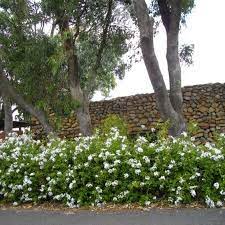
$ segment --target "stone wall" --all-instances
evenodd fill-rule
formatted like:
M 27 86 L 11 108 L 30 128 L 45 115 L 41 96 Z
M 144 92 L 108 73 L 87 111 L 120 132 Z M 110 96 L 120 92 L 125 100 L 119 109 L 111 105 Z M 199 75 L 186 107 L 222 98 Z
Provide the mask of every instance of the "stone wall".
M 188 122 L 192 121 L 198 123 L 200 130 L 196 135 L 196 137 L 203 141 L 207 139 L 210 140 L 214 131 L 225 132 L 225 84 L 216 83 L 214 84 L 210 84 L 191 86 L 184 87 L 183 89 L 184 106 L 183 111 L 185 118 Z M 139 94 L 132 96 L 115 98 L 111 100 L 99 101 L 90 103 L 90 112 L 93 126 L 95 127 L 99 125 L 101 121 L 111 114 L 116 114 L 121 116 L 127 122 L 130 134 L 147 132 L 159 122 L 159 114 L 158 112 L 154 94 Z M 74 114 L 69 117 L 64 119 L 62 123 L 62 128 L 59 134 L 62 137 L 73 138 L 79 134 L 79 128 Z M 33 132 L 38 136 L 42 133 L 42 129 L 38 122 L 34 120 Z M 145 125 L 144 130 L 142 125 Z M 53 118 L 54 114 L 51 115 Z

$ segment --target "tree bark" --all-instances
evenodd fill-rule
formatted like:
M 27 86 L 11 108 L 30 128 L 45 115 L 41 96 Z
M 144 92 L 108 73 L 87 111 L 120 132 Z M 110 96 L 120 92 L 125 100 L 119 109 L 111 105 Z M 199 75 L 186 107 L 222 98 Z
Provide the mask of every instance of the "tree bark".
M 183 99 L 181 85 L 181 69 L 178 52 L 178 32 L 168 31 L 167 34 L 167 61 L 169 74 L 170 86 L 170 100 L 172 105 L 174 109 L 177 113 L 179 117 L 181 129 L 183 131 L 187 130 L 186 129 L 186 124 L 183 115 Z
M 153 22 L 154 24 L 153 18 L 149 16 L 148 9 L 145 0 L 134 0 L 134 6 L 139 28 L 140 36 L 141 48 L 144 60 L 148 73 L 150 79 L 155 93 L 158 106 L 161 116 L 164 121 L 169 120 L 171 124 L 171 126 L 169 130 L 169 134 L 173 136 L 177 136 L 181 134 L 184 130 L 182 118 L 178 112 L 174 109 L 169 97 L 168 93 L 158 62 L 157 58 L 155 54 L 153 37 Z
M 31 104 L 26 102 L 24 98 L 12 87 L 8 80 L 3 74 L 3 71 L 0 67 L 0 88 L 5 96 L 6 96 L 13 99 L 18 105 L 33 116 L 37 118 L 41 124 L 46 134 L 54 134 L 54 131 L 52 127 L 49 123 L 44 113 L 41 111 L 37 109 L 32 105 Z
M 3 95 L 2 95 L 4 107 L 4 129 L 5 135 L 7 135 L 12 132 L 13 128 L 13 123 L 12 110 L 12 106 L 10 100 L 7 96 Z
M 76 114 L 80 129 L 82 135 L 86 136 L 90 136 L 92 133 L 92 128 L 91 119 L 89 111 L 89 102 L 88 98 L 82 90 L 80 85 L 79 68 L 78 58 L 75 52 L 74 40 L 70 33 L 69 25 L 69 21 L 65 18 L 64 20 L 59 23 L 60 30 L 62 37 L 67 32 L 68 32 L 68 36 L 64 40 L 64 48 L 67 59 L 68 67 L 68 71 L 69 83 L 71 94 L 71 95 L 74 100 L 79 102 L 79 106 L 76 110 Z
M 167 15 L 169 15 L 169 23 L 166 25 L 164 22 L 165 29 L 166 27 L 167 41 L 167 55 L 166 55 L 168 67 L 169 76 L 170 84 L 170 100 L 172 105 L 174 109 L 178 114 L 180 119 L 180 123 L 183 128 L 183 130 L 186 130 L 186 124 L 183 115 L 183 99 L 181 85 L 181 69 L 179 57 L 179 33 L 181 14 L 181 1 L 179 0 L 175 0 L 171 1 L 171 9 L 167 9 Z M 163 20 L 164 14 L 161 13 L 162 20 Z

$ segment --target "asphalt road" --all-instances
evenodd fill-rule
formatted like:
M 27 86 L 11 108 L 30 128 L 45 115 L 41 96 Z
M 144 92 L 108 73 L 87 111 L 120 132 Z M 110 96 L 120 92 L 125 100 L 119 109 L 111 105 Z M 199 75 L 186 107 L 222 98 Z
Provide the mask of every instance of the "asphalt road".
M 149 211 L 140 212 L 136 211 L 116 212 L 101 212 L 99 213 L 87 211 L 76 212 L 74 213 L 54 211 L 47 211 L 25 210 L 0 210 L 0 225 L 225 225 L 225 209 L 153 209 Z

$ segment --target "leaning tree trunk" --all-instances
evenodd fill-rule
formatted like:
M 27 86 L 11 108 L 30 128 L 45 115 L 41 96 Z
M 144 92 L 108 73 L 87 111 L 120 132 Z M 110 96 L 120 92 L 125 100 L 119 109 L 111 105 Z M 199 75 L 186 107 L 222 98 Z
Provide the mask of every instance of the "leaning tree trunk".
M 2 95 L 4 107 L 4 129 L 5 135 L 7 135 L 12 132 L 13 128 L 13 123 L 12 110 L 12 106 L 10 100 L 7 96 L 3 95 Z
M 181 123 L 180 116 L 178 112 L 176 112 L 171 103 L 166 87 L 160 68 L 158 62 L 157 58 L 155 54 L 153 38 L 154 37 L 153 32 L 153 26 L 154 22 L 152 17 L 149 16 L 148 9 L 145 0 L 134 0 L 134 6 L 139 28 L 140 36 L 141 48 L 144 60 L 148 73 L 150 79 L 155 93 L 158 106 L 159 110 L 161 116 L 164 121 L 169 120 L 171 124 L 171 126 L 169 130 L 169 134 L 173 136 L 178 136 L 183 130 L 183 123 Z
M 7 79 L 3 74 L 3 70 L 1 70 L 0 73 L 0 87 L 4 95 L 13 99 L 15 103 L 16 103 L 23 109 L 29 113 L 33 116 L 37 118 L 41 124 L 46 134 L 54 134 L 54 131 L 52 127 L 49 123 L 45 115 L 42 111 L 35 108 L 34 106 L 27 102 L 25 100 L 11 85 Z
M 82 91 L 80 83 L 78 58 L 76 54 L 75 49 L 73 37 L 68 34 L 68 38 L 64 38 L 64 48 L 67 59 L 68 67 L 68 72 L 69 84 L 72 98 L 76 101 L 77 101 L 79 106 L 76 109 L 76 115 L 80 129 L 82 135 L 86 136 L 90 136 L 92 133 L 92 128 L 91 119 L 89 111 L 89 103 L 88 96 Z M 61 35 L 63 36 L 65 32 L 69 32 L 70 31 L 69 26 L 69 22 L 66 18 L 63 22 L 64 23 L 59 24 Z

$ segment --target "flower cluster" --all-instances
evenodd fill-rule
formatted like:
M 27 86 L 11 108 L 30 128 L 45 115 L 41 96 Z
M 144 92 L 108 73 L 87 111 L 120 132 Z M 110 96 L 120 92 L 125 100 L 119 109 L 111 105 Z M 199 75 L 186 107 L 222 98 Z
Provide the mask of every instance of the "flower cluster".
M 91 137 L 79 137 L 72 141 L 55 138 L 46 143 L 34 140 L 28 135 L 17 136 L 13 134 L 4 141 L 0 142 L 0 200 L 10 202 L 15 205 L 26 202 L 58 201 L 72 207 L 78 207 L 82 205 L 94 205 L 101 206 L 109 202 L 122 203 L 138 202 L 147 206 L 154 202 L 163 201 L 176 205 L 197 202 L 204 203 L 209 207 L 223 207 L 225 200 L 225 137 L 222 133 L 215 144 L 195 145 L 192 138 L 185 134 L 178 138 L 171 138 L 158 140 L 151 144 L 145 137 L 140 137 L 135 140 L 131 140 L 125 136 L 121 135 L 117 128 L 113 128 L 104 135 L 97 133 Z

